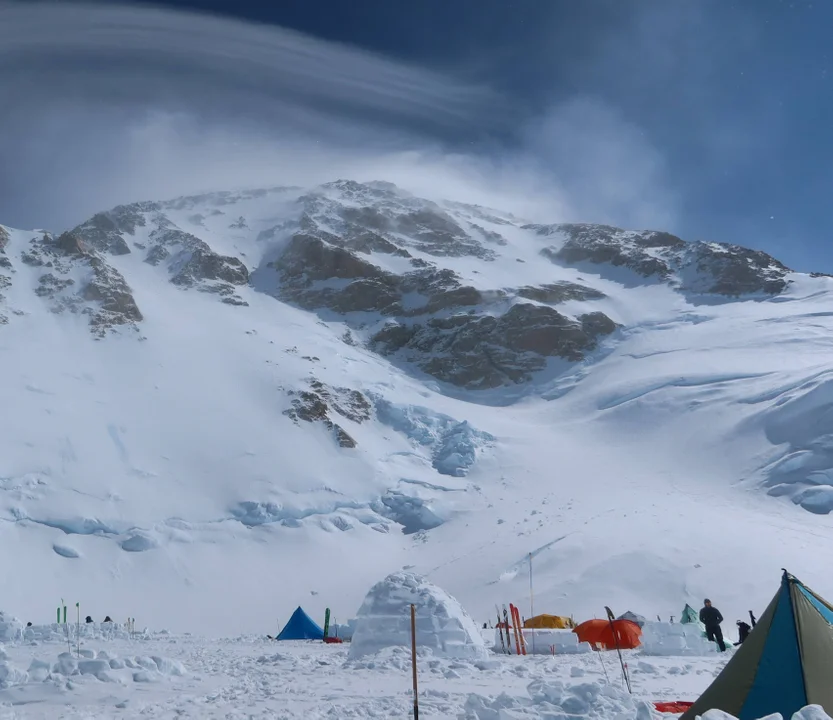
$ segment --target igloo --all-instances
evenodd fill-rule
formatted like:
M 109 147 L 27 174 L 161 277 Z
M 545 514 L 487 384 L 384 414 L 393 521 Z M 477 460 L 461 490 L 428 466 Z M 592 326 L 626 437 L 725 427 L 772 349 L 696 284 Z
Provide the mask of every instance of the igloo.
M 486 646 L 477 626 L 458 601 L 423 577 L 410 572 L 397 572 L 390 575 L 370 589 L 358 612 L 349 654 L 352 659 L 375 653 L 386 647 L 399 646 L 409 647 L 411 643 L 410 608 L 413 603 L 416 608 L 416 642 L 419 647 L 428 648 L 436 655 L 455 658 L 478 659 L 487 656 Z

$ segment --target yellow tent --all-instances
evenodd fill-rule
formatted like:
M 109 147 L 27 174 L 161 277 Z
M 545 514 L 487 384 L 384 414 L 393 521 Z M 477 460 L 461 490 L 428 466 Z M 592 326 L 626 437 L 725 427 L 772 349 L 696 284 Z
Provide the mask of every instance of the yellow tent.
M 571 618 L 546 614 L 541 614 L 524 621 L 524 628 L 541 629 L 571 629 L 576 626 L 574 622 Z

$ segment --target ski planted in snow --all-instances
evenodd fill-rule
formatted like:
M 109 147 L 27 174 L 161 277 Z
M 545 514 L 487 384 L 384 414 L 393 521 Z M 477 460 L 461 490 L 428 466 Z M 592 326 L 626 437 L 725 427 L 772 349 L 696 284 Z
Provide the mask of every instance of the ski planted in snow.
M 501 648 L 503 653 L 507 655 L 508 651 L 504 639 L 503 629 L 501 624 L 500 609 L 496 603 L 497 622 L 496 626 L 500 635 Z
M 504 621 L 506 629 L 507 639 L 509 650 L 510 655 L 512 651 L 512 636 L 510 632 L 510 623 L 509 614 L 505 605 L 504 604 L 503 609 Z M 518 647 L 517 654 L 520 654 Z
M 632 694 L 632 690 L 626 664 L 625 664 L 622 656 L 617 632 L 614 623 L 615 617 L 612 611 L 609 607 L 605 606 L 605 610 L 610 624 L 611 631 L 615 644 L 621 667 L 623 675 L 623 677 L 629 693 Z
M 520 647 L 519 654 L 526 655 L 526 642 L 523 635 L 520 615 L 518 607 L 510 603 L 510 608 L 513 618 L 513 624 L 516 629 L 516 640 L 519 640 Z

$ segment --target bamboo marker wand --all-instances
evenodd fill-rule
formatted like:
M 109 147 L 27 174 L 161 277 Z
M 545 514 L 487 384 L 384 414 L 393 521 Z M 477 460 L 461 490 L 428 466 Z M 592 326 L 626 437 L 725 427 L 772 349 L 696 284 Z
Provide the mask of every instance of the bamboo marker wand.
M 418 720 L 419 716 L 418 703 L 417 661 L 416 650 L 416 628 L 415 615 L 416 609 L 414 604 L 411 604 L 411 639 L 412 661 L 413 686 L 414 700 L 413 704 L 414 716 L 414 720 Z

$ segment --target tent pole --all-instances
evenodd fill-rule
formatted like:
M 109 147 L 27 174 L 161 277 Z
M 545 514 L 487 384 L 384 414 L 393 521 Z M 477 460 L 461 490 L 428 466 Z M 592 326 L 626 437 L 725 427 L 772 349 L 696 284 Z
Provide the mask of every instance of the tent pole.
M 415 609 L 415 605 L 411 604 L 411 639 L 412 661 L 413 690 L 414 694 L 413 706 L 414 716 L 414 720 L 418 720 L 419 715 L 418 706 L 418 693 L 417 670 L 416 645 Z

